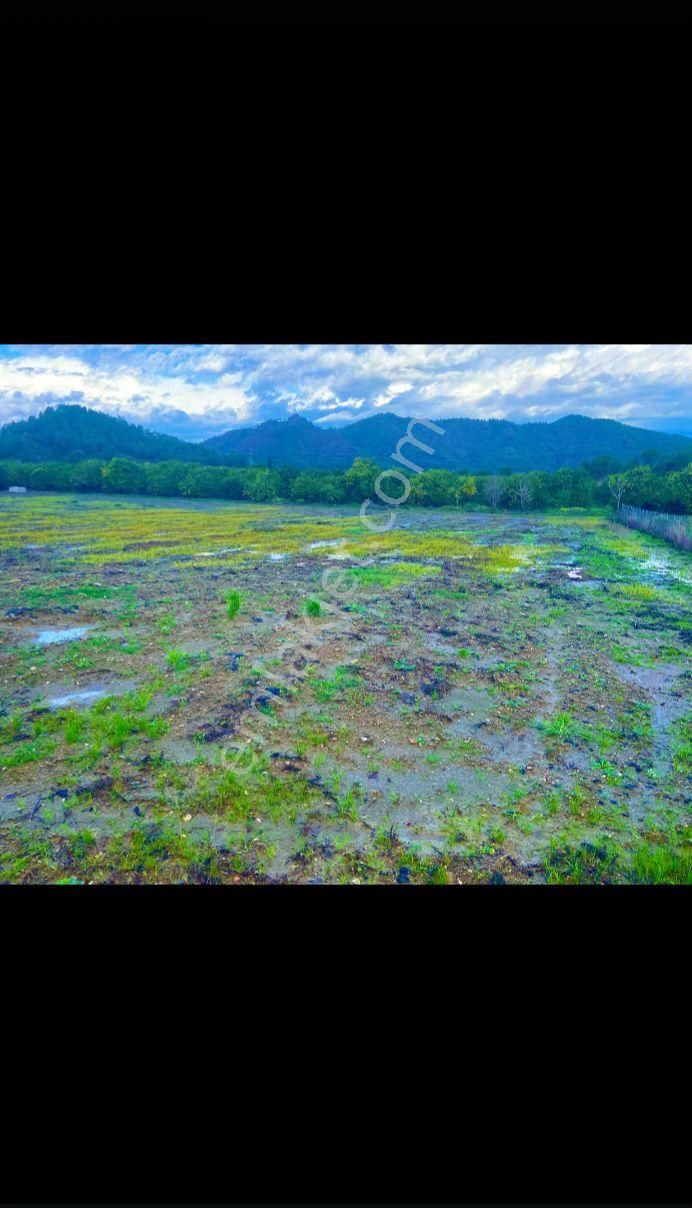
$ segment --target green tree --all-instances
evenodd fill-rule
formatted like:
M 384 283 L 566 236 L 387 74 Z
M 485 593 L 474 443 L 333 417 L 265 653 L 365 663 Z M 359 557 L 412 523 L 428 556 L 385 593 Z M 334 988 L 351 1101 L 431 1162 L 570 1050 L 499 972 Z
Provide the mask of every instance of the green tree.
M 347 499 L 362 502 L 368 498 L 372 498 L 375 494 L 375 482 L 382 471 L 379 465 L 370 459 L 366 458 L 356 458 L 349 470 L 345 471 L 344 478 Z M 389 493 L 386 479 L 383 484 L 384 492 Z
M 103 472 L 104 462 L 97 459 L 89 459 L 75 463 L 70 469 L 70 478 L 72 490 L 95 492 L 101 491 L 103 484 Z
M 244 497 L 255 503 L 266 502 L 278 497 L 280 478 L 276 471 L 268 469 L 258 469 L 250 473 L 244 487 Z
M 641 465 L 630 470 L 624 475 L 625 483 L 625 492 L 627 496 L 627 502 L 635 506 L 654 509 L 662 509 L 664 492 L 663 487 L 664 479 L 654 473 L 650 466 Z
M 319 470 L 307 470 L 297 475 L 293 480 L 290 486 L 290 497 L 305 502 L 339 503 L 345 499 L 346 493 L 343 475 Z
M 47 462 L 34 467 L 31 471 L 27 485 L 34 490 L 63 491 L 71 489 L 70 472 L 71 466 L 57 462 Z
M 102 472 L 105 489 L 110 492 L 128 494 L 143 494 L 146 490 L 146 477 L 143 465 L 128 458 L 117 457 L 110 460 L 103 468 Z
M 609 489 L 618 511 L 621 506 L 622 500 L 628 488 L 627 478 L 625 474 L 609 475 L 608 482 Z
M 178 497 L 181 493 L 181 485 L 182 481 L 189 470 L 189 465 L 178 460 L 173 460 L 156 463 L 146 463 L 145 468 L 147 494 L 162 497 Z
M 456 491 L 458 483 L 458 475 L 450 470 L 427 470 L 413 477 L 411 483 L 411 493 L 409 497 L 409 502 L 431 507 L 453 506 L 456 502 Z
M 692 514 L 692 463 L 689 463 L 684 469 L 667 474 L 663 480 L 660 497 L 662 501 L 662 510 L 689 515 Z
M 227 499 L 239 500 L 243 498 L 243 494 L 246 477 L 246 471 L 243 469 L 231 469 L 226 471 L 223 477 L 222 488 L 223 497 Z
M 212 467 L 196 466 L 188 470 L 181 482 L 180 487 L 182 495 L 189 497 L 208 498 L 222 498 L 224 494 L 226 471 L 220 467 Z

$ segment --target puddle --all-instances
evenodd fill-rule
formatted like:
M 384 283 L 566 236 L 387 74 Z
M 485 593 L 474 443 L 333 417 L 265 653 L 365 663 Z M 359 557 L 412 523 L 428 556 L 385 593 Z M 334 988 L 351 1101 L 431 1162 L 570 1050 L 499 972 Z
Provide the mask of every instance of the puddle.
M 57 709 L 79 704 L 89 703 L 103 697 L 107 694 L 105 689 L 92 689 L 88 690 L 81 690 L 61 696 L 49 697 L 46 702 L 49 707 Z
M 345 544 L 347 539 L 345 538 L 338 538 L 340 539 L 323 540 L 310 543 L 306 548 L 310 550 L 331 547 L 337 547 Z
M 273 552 L 268 555 L 268 560 L 273 562 L 277 562 L 285 560 L 287 555 L 284 553 Z
M 44 691 L 39 699 L 48 709 L 59 709 L 82 705 L 89 705 L 100 699 L 109 696 L 121 695 L 137 688 L 137 681 L 122 681 L 114 683 L 106 683 L 101 681 L 88 688 L 80 688 L 76 687 L 70 690 L 67 685 L 56 684 L 44 686 Z
M 688 585 L 692 585 L 692 576 L 687 575 L 681 570 L 670 565 L 670 558 L 666 555 L 652 552 L 642 564 L 642 568 L 654 581 L 658 580 L 663 581 L 668 577 Z
M 39 646 L 45 646 L 68 643 L 83 638 L 94 626 L 83 626 L 63 629 L 45 629 L 37 631 L 35 639 L 35 644 Z

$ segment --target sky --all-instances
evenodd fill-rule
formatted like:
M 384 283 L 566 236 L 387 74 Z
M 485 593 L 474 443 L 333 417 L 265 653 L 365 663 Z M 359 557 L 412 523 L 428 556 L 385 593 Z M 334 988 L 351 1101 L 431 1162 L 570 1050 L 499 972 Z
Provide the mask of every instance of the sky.
M 674 344 L 367 344 L 75 345 L 0 345 L 0 424 L 25 418 L 57 403 L 78 403 L 172 435 L 196 441 L 236 427 L 299 414 L 321 425 L 341 425 L 387 411 L 406 416 L 504 418 L 517 422 L 550 421 L 571 413 L 617 420 L 643 427 L 692 435 L 692 345 Z

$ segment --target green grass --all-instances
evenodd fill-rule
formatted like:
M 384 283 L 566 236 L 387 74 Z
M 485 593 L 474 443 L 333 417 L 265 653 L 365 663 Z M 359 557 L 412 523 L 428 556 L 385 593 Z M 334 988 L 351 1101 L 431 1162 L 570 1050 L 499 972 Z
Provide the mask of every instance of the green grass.
M 547 736 L 553 738 L 563 741 L 569 738 L 580 736 L 581 728 L 569 712 L 561 711 L 541 723 L 541 728 Z
M 0 755 L 0 770 L 8 770 L 23 766 L 27 764 L 39 762 L 50 757 L 57 749 L 57 742 L 38 739 L 34 741 L 27 741 L 20 744 L 11 752 Z
M 189 666 L 191 660 L 191 656 L 180 649 L 174 648 L 170 648 L 166 653 L 166 660 L 169 666 L 176 672 L 183 671 Z
M 692 848 L 677 850 L 648 844 L 640 848 L 634 855 L 634 879 L 640 883 L 651 884 L 692 884 Z
M 314 599 L 309 599 L 306 603 L 305 608 L 306 614 L 311 617 L 320 617 L 322 609 L 319 601 Z
M 340 696 L 348 689 L 357 689 L 361 681 L 358 674 L 351 666 L 341 666 L 336 668 L 332 676 L 327 679 L 315 679 L 312 683 L 314 692 L 317 700 L 323 703 L 331 701 L 335 698 Z
M 676 774 L 683 776 L 688 776 L 692 774 L 692 716 L 681 720 L 675 728 L 674 736 L 671 749 L 673 768 Z
M 236 617 L 241 607 L 241 596 L 237 591 L 233 590 L 226 596 L 226 609 L 228 618 L 232 620 Z
M 617 879 L 620 871 L 621 850 L 609 837 L 599 837 L 598 841 L 594 842 L 585 841 L 578 845 L 571 843 L 560 844 L 555 838 L 551 838 L 548 853 L 544 859 L 544 866 L 548 883 L 588 884 L 593 883 L 609 883 Z

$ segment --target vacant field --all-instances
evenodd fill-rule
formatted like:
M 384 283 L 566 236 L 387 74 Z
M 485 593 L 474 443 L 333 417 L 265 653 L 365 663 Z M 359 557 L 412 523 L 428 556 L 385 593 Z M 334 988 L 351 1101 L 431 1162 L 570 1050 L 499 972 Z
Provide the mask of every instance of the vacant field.
M 396 528 L 379 536 L 362 527 L 356 510 L 65 496 L 2 497 L 0 504 L 0 880 L 7 882 L 303 882 L 316 883 L 689 882 L 692 876 L 690 837 L 692 567 L 689 555 L 593 514 L 499 515 L 401 510 Z M 338 601 L 326 586 L 325 570 L 340 574 Z

